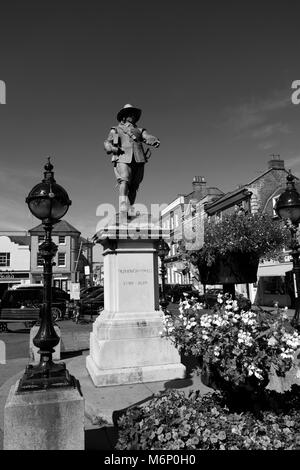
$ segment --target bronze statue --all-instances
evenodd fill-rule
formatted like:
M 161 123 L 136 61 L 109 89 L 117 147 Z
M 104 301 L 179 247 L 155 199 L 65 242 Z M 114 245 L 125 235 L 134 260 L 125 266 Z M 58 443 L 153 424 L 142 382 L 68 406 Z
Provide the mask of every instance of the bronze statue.
M 117 114 L 117 119 L 119 123 L 116 127 L 112 127 L 107 138 L 103 144 L 108 155 L 112 155 L 112 161 L 116 178 L 119 186 L 119 208 L 120 212 L 125 212 L 131 215 L 134 211 L 133 206 L 136 198 L 136 194 L 144 175 L 144 166 L 150 157 L 151 153 L 149 149 L 145 150 L 143 144 L 158 148 L 160 144 L 159 139 L 151 135 L 143 128 L 137 127 L 136 123 L 139 119 L 141 115 L 141 110 L 127 103 Z M 127 206 L 129 201 L 131 207 Z

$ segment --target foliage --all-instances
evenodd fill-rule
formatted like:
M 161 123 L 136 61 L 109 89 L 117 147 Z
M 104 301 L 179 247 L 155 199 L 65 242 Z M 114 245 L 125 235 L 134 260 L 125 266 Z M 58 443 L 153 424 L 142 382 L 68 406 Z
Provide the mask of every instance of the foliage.
M 239 414 L 230 412 L 221 393 L 216 392 L 201 396 L 198 391 L 190 393 L 188 397 L 182 392 L 172 390 L 166 392 L 162 395 L 157 395 L 144 406 L 130 408 L 119 420 L 119 438 L 116 446 L 116 450 L 198 450 L 300 450 L 300 414 L 298 410 L 292 409 L 287 413 L 276 414 L 272 412 L 265 412 L 260 420 L 249 412 Z
M 285 377 L 287 372 L 291 370 L 294 365 L 296 357 L 296 352 L 300 346 L 300 335 L 291 326 L 284 312 L 263 317 L 259 312 L 249 310 L 245 312 L 239 305 L 238 300 L 232 300 L 229 295 L 222 296 L 221 293 L 218 297 L 218 306 L 214 311 L 205 313 L 198 302 L 186 300 L 180 303 L 179 315 L 166 315 L 164 321 L 164 335 L 170 338 L 181 352 L 203 358 L 205 364 L 213 366 L 221 378 L 236 386 L 247 385 L 252 377 L 258 386 L 265 385 L 271 375 L 275 373 L 277 377 Z
M 273 259 L 277 258 L 287 244 L 290 238 L 290 233 L 282 221 L 274 221 L 270 215 L 259 212 L 252 214 L 239 213 L 238 211 L 224 217 L 219 221 L 212 221 L 206 220 L 204 226 L 204 245 L 200 250 L 192 251 L 188 253 L 191 260 L 194 264 L 211 266 L 215 261 L 217 256 L 227 256 L 230 254 L 240 253 L 259 258 L 266 258 Z M 182 245 L 179 250 L 182 256 L 186 256 L 187 252 Z
M 164 329 L 161 333 L 162 336 L 167 336 L 175 345 L 179 352 L 186 354 L 198 355 L 198 347 L 197 345 L 198 341 L 197 337 L 200 319 L 204 312 L 205 304 L 198 302 L 196 298 L 193 297 L 189 298 L 185 295 L 185 300 L 179 302 L 179 314 L 167 311 L 163 319 Z

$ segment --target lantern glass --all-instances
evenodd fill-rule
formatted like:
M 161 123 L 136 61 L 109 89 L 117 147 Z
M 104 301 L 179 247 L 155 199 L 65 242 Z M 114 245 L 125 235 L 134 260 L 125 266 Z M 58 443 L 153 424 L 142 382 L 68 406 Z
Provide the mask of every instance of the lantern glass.
M 37 198 L 30 200 L 28 203 L 29 208 L 32 214 L 36 217 L 41 220 L 48 218 L 51 213 L 51 201 L 48 199 Z
M 293 206 L 295 207 L 288 206 L 278 207 L 277 211 L 280 218 L 281 217 L 283 219 L 287 219 L 291 220 L 291 222 L 295 224 L 299 222 L 300 218 L 300 205 L 298 206 Z
M 170 250 L 169 245 L 162 239 L 160 239 L 159 242 L 158 251 L 158 255 L 161 257 L 166 257 L 168 254 Z
M 65 190 L 59 185 L 55 183 L 50 184 L 42 182 L 34 187 L 27 198 L 27 203 L 32 214 L 36 217 L 41 220 L 49 219 L 54 220 L 59 220 L 65 215 L 71 203 Z

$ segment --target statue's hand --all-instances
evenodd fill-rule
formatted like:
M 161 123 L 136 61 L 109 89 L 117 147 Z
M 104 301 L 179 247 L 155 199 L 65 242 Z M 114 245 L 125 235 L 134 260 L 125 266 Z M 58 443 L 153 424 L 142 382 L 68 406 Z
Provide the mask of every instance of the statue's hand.
M 120 155 L 124 153 L 124 152 L 121 148 L 116 146 L 112 146 L 112 148 L 111 146 L 113 154 L 118 155 Z
M 156 142 L 152 145 L 156 148 L 158 148 L 160 146 L 160 142 L 158 141 Z

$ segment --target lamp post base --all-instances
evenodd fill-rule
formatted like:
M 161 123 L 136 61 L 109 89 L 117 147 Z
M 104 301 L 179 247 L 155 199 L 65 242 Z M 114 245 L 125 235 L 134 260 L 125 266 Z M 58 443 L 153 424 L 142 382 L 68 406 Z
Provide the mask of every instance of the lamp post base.
M 20 380 L 17 390 L 17 393 L 27 392 L 57 388 L 68 387 L 76 388 L 78 386 L 78 382 L 74 376 L 70 375 L 66 367 L 65 363 L 55 364 L 53 362 L 47 367 L 44 365 L 39 364 L 35 366 L 33 365 L 28 365 L 23 376 Z

